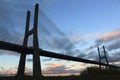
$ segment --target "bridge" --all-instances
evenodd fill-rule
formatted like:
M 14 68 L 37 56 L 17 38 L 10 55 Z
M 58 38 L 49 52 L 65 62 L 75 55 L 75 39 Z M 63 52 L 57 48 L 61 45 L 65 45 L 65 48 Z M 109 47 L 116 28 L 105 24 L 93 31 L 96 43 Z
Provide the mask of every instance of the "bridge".
M 99 65 L 100 63 L 95 61 L 84 59 L 76 57 L 68 56 L 69 55 L 64 55 L 60 53 L 57 53 L 44 50 L 40 49 L 39 50 L 39 56 L 49 57 L 54 58 L 66 60 L 74 61 L 78 62 L 82 62 L 86 63 L 95 64 Z M 2 41 L 0 41 L 0 49 L 12 51 L 20 53 L 33 54 L 33 47 L 26 47 L 19 45 L 15 44 Z M 119 66 L 110 65 L 104 64 L 106 63 L 101 63 L 101 65 L 106 66 L 108 66 L 114 68 L 120 68 Z
M 34 22 L 33 29 L 29 30 L 30 16 L 30 12 L 29 10 L 27 11 L 26 24 L 25 34 L 23 42 L 23 45 L 20 45 L 16 44 L 3 41 L 0 41 L 0 49 L 5 50 L 17 52 L 20 54 L 20 60 L 18 68 L 18 72 L 17 73 L 18 79 L 22 76 L 24 76 L 25 64 L 26 55 L 28 54 L 32 54 L 33 56 L 33 77 L 38 77 L 42 76 L 41 71 L 40 57 L 38 56 L 43 56 L 48 57 L 60 59 L 74 61 L 87 63 L 100 65 L 98 64 L 100 64 L 104 66 L 108 66 L 114 68 L 120 68 L 119 66 L 112 65 L 98 62 L 90 60 L 80 58 L 76 57 L 68 56 L 69 55 L 64 55 L 60 53 L 57 53 L 44 50 L 39 48 L 38 41 L 38 34 L 37 30 L 38 24 L 38 14 L 39 6 L 37 3 L 35 6 L 34 18 Z M 33 46 L 31 47 L 26 46 L 28 45 L 28 37 L 31 35 L 33 35 Z

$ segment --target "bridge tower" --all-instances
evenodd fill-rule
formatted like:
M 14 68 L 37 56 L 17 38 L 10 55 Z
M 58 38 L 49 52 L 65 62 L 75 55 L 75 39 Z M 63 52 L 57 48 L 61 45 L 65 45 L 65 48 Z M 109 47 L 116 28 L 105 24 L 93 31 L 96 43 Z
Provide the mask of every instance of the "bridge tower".
M 25 47 L 27 47 L 28 41 L 29 36 L 32 35 L 33 35 L 33 76 L 36 77 L 40 77 L 42 75 L 41 70 L 40 57 L 39 58 L 40 53 L 39 55 L 39 50 L 38 35 L 38 30 L 37 32 L 38 24 L 38 19 L 39 5 L 37 4 L 35 5 L 34 18 L 34 22 L 33 29 L 29 30 L 30 16 L 30 12 L 28 9 L 27 13 L 26 22 L 26 26 L 24 38 L 23 45 Z M 20 58 L 18 69 L 17 73 L 17 77 L 19 77 L 19 78 L 23 76 L 24 76 L 25 68 L 26 57 L 26 53 L 21 53 Z
M 100 51 L 99 47 L 97 47 L 98 51 L 99 59 L 99 67 L 101 70 L 101 60 L 105 59 L 107 66 L 106 64 L 106 69 L 109 69 L 109 64 L 106 53 L 105 46 L 103 46 L 103 53 L 104 53 L 102 57 Z

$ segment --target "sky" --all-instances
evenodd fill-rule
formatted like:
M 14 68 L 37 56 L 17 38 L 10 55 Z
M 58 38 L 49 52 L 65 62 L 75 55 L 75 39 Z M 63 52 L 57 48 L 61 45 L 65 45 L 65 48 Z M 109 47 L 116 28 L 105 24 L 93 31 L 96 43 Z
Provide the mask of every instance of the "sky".
M 0 0 L 0 32 L 1 32 L 0 36 L 0 40 L 22 45 L 24 34 L 25 26 L 26 14 L 27 10 L 30 10 L 31 12 L 30 28 L 32 29 L 33 23 L 34 7 L 36 3 L 38 3 L 40 8 L 39 11 L 38 36 L 39 34 L 39 47 L 45 50 L 59 53 L 67 55 L 72 56 L 78 57 L 86 59 L 98 61 L 98 58 L 97 47 L 100 47 L 100 51 L 103 55 L 103 51 L 102 46 L 104 45 L 106 49 L 108 59 L 110 63 L 115 65 L 120 66 L 120 51 L 120 44 L 119 46 L 120 40 L 120 1 L 118 0 L 21 0 L 17 1 L 11 0 Z M 83 70 L 88 66 L 92 66 L 89 64 L 62 60 L 56 59 L 51 58 L 41 57 L 41 61 L 42 69 L 43 74 L 63 74 L 78 73 Z M 13 52 L 0 50 L 0 74 L 16 74 L 17 69 L 19 61 L 20 54 Z M 32 55 L 27 55 L 26 64 L 26 71 L 24 71 L 28 74 L 32 72 Z M 28 43 L 28 46 L 32 46 L 32 35 Z

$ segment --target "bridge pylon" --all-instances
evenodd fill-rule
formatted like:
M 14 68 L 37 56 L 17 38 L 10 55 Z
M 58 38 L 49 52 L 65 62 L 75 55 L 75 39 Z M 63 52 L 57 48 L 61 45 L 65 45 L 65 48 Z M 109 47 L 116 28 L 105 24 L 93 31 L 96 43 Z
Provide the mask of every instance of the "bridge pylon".
M 104 53 L 102 57 L 100 51 L 99 47 L 97 47 L 98 51 L 99 59 L 99 67 L 101 70 L 101 60 L 104 59 L 105 59 L 107 66 L 106 64 L 106 69 L 109 69 L 109 62 L 107 58 L 105 47 L 104 45 L 103 48 L 103 53 Z
M 30 30 L 29 31 L 30 17 L 30 12 L 28 9 L 27 13 L 26 22 L 26 26 L 24 38 L 23 45 L 25 47 L 27 47 L 28 43 L 28 39 L 30 35 L 33 35 L 33 77 L 38 77 L 42 76 L 41 69 L 40 56 L 39 58 L 40 54 L 39 50 L 38 35 L 38 30 L 37 32 L 38 24 L 38 19 L 39 5 L 37 4 L 35 5 L 34 18 L 34 24 L 32 29 Z M 25 67 L 26 57 L 26 53 L 21 53 L 20 58 L 18 69 L 17 73 L 17 77 L 19 77 L 19 78 L 25 75 L 24 73 L 25 71 Z

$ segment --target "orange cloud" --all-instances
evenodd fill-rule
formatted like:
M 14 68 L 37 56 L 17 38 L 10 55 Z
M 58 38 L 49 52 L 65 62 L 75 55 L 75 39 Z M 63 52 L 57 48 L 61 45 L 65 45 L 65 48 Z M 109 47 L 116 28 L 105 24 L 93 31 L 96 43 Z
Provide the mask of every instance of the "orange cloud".
M 116 30 L 114 31 L 113 31 L 103 34 L 100 39 L 105 40 L 103 41 L 108 41 L 113 40 L 119 37 L 120 37 L 120 30 Z
M 84 67 L 87 66 L 85 63 L 80 63 L 80 66 Z
M 59 67 L 63 66 L 63 65 L 59 63 L 57 64 L 52 64 L 47 67 L 47 71 L 48 70 Z
M 15 75 L 16 74 L 16 70 L 12 71 L 11 70 L 7 70 L 5 71 L 0 71 L 0 74 L 3 74 L 8 75 L 6 74 Z
M 17 73 L 17 69 L 19 68 L 16 67 L 7 69 L 3 67 L 2 68 L 1 72 L 0 70 L 0 75 L 6 75 L 4 76 L 9 75 L 16 75 Z M 25 74 L 30 75 L 32 74 L 32 70 L 28 68 L 25 68 Z
M 62 64 L 58 63 L 59 64 L 50 64 L 45 68 L 43 70 L 43 74 L 57 74 L 70 73 L 68 74 L 73 73 L 79 73 L 80 71 L 76 66 L 77 65 L 72 64 L 74 65 L 71 65 L 68 67 Z M 76 69 L 72 68 L 75 67 L 78 69 Z

